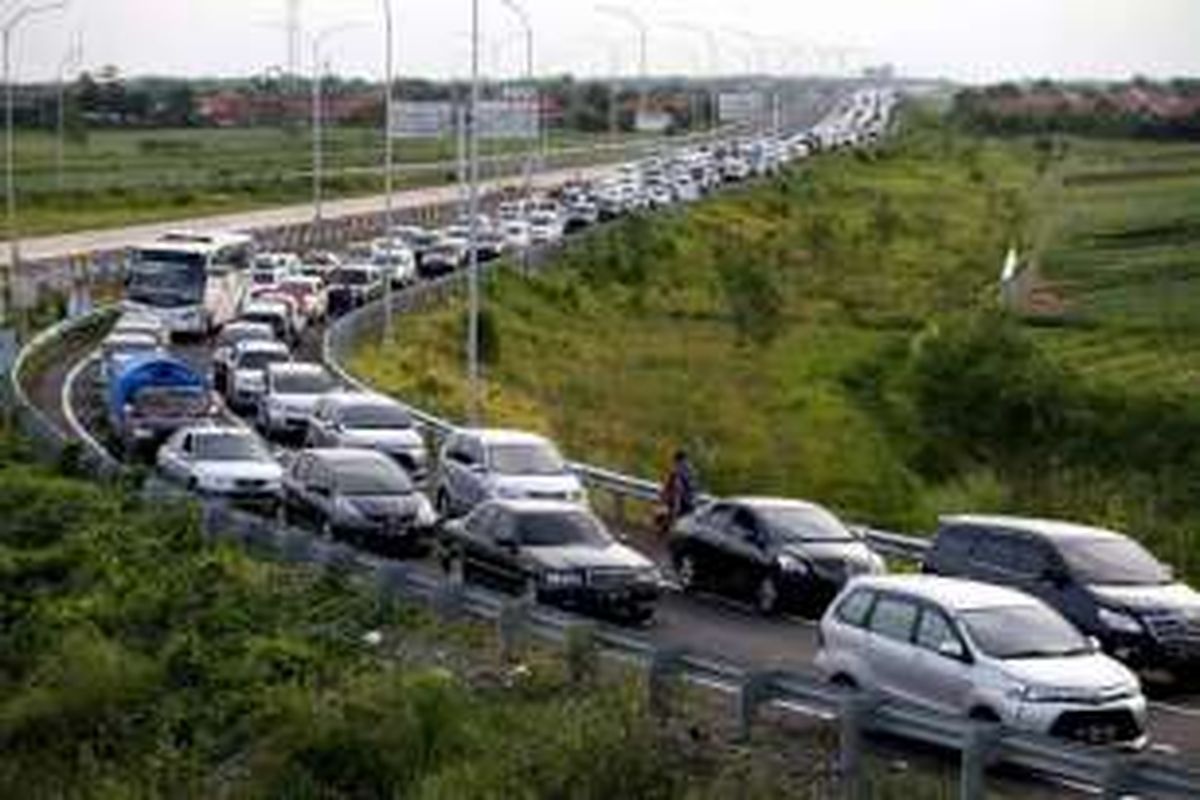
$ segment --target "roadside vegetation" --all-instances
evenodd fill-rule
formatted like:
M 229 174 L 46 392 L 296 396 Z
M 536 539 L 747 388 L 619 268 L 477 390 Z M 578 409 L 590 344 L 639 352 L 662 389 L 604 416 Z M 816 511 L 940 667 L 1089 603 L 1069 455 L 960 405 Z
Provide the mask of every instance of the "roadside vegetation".
M 1095 316 L 1063 314 L 1051 280 L 1070 272 L 1099 275 L 1104 262 L 1077 249 L 1080 236 L 1130 268 L 1128 307 L 1150 302 L 1156 285 L 1086 227 L 1103 220 L 1064 172 L 1112 157 L 1157 159 L 1167 145 L 982 138 L 912 108 L 899 135 L 874 153 L 824 155 L 769 181 L 721 195 L 684 212 L 624 221 L 576 242 L 534 279 L 499 273 L 489 281 L 484 325 L 489 422 L 534 428 L 554 436 L 575 457 L 649 476 L 659 475 L 677 445 L 691 450 L 707 487 L 719 493 L 783 494 L 825 502 L 852 520 L 909 531 L 931 530 L 939 513 L 986 510 L 1051 515 L 1116 526 L 1139 536 L 1186 577 L 1200 580 L 1200 414 L 1186 396 L 1114 366 L 1111 380 L 1093 380 L 1087 353 L 1072 357 L 1067 341 L 1097 333 Z M 351 365 L 360 376 L 411 402 L 460 418 L 465 407 L 462 304 L 405 317 L 390 342 L 366 341 Z M 1189 232 L 1200 203 L 1172 177 L 1156 184 L 1157 200 L 1129 199 L 1127 224 L 1144 232 L 1124 244 L 1164 274 L 1177 276 L 1198 263 Z M 1200 343 L 1184 325 L 1159 325 L 1153 311 L 1138 325 L 1113 328 L 1113 340 L 1171 376 Z M 996 280 L 1009 245 L 1033 254 L 1042 295 L 1050 294 L 1052 314 L 1000 312 Z M 1152 254 L 1165 243 L 1153 226 L 1182 230 L 1161 262 Z M 1120 218 L 1119 189 L 1113 190 L 1109 222 Z M 1188 164 L 1190 156 L 1168 156 L 1161 161 Z M 1179 319 L 1189 318 L 1181 296 Z
M 149 507 L 124 487 L 104 487 L 35 466 L 29 445 L 0 433 L 0 751 L 0 797 L 18 797 L 455 798 L 644 798 L 655 800 L 834 796 L 836 731 L 820 723 L 789 730 L 761 724 L 750 743 L 735 740 L 730 710 L 707 696 L 674 689 L 667 713 L 649 707 L 639 676 L 606 666 L 585 648 L 559 653 L 526 642 L 514 660 L 502 660 L 489 628 L 439 621 L 422 610 L 389 602 L 338 572 L 252 559 L 236 547 L 204 538 L 193 507 Z M 871 758 L 867 774 L 875 797 L 939 798 L 952 795 L 955 765 L 935 763 L 898 773 Z

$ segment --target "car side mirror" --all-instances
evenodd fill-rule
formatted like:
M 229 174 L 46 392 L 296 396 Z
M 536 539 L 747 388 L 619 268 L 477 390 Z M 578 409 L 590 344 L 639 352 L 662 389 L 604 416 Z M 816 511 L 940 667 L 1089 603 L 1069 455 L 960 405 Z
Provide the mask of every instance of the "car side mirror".
M 967 655 L 962 642 L 957 639 L 951 638 L 943 641 L 939 644 L 937 650 L 938 654 L 944 657 L 962 661 L 965 661 Z
M 1042 573 L 1042 581 L 1056 587 L 1061 587 L 1066 585 L 1069 581 L 1069 577 L 1066 571 L 1060 567 L 1056 566 L 1052 566 L 1046 568 Z

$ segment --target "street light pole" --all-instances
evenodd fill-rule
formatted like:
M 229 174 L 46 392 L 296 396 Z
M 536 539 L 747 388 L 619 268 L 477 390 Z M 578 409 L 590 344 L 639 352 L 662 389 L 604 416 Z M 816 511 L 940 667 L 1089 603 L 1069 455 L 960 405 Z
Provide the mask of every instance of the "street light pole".
M 709 132 L 715 131 L 717 124 L 717 92 L 715 83 L 719 70 L 719 50 L 716 36 L 712 30 L 686 22 L 674 22 L 669 25 L 681 31 L 685 31 L 700 35 L 704 38 L 708 52 L 710 77 L 708 93 L 709 97 L 709 111 L 707 120 Z
M 59 64 L 57 75 L 56 163 L 56 177 L 55 184 L 57 190 L 62 191 L 64 164 L 65 116 L 65 91 L 64 74 L 69 69 L 78 67 L 82 59 L 82 40 L 77 36 Z
M 311 53 L 313 68 L 311 87 L 312 136 L 312 183 L 313 205 L 313 231 L 319 236 L 322 221 L 323 119 L 321 104 L 322 64 L 320 58 L 322 45 L 326 38 L 350 28 L 357 27 L 360 23 L 346 23 L 325 28 L 311 37 Z M 328 61 L 323 66 L 328 70 Z
M 481 422 L 482 407 L 479 356 L 479 324 L 480 304 L 478 251 L 477 247 L 479 206 L 478 181 L 479 175 L 478 154 L 478 134 L 479 76 L 480 0 L 471 0 L 471 59 L 470 96 L 467 119 L 468 128 L 469 166 L 468 211 L 469 215 L 468 236 L 469 319 L 468 324 L 468 417 L 471 425 L 476 426 Z
M 394 156 L 392 122 L 393 118 L 394 70 L 394 53 L 392 0 L 382 0 L 385 22 L 385 102 L 384 106 L 385 120 L 384 125 L 385 143 L 384 164 L 385 178 L 385 201 L 384 224 L 385 231 L 389 236 L 394 226 L 393 211 L 393 160 Z M 385 310 L 384 329 L 384 338 L 390 340 L 392 329 L 392 275 L 385 278 L 385 291 L 384 306 Z
M 6 9 L 9 15 L 0 28 L 3 50 L 3 78 L 5 86 L 5 177 L 6 199 L 6 225 L 9 241 L 9 268 L 8 278 L 5 282 L 5 312 L 8 307 L 8 294 L 11 290 L 13 277 L 18 273 L 20 257 L 19 236 L 16 218 L 17 212 L 14 173 L 14 149 L 13 116 L 14 95 L 11 56 L 13 35 L 22 21 L 36 15 L 62 9 L 67 5 L 65 0 Z
M 525 9 L 514 0 L 501 0 L 502 4 L 516 15 L 524 31 L 526 48 L 525 59 L 525 75 L 535 106 L 535 125 L 532 142 L 526 158 L 524 182 L 524 193 L 527 207 L 532 198 L 532 185 L 535 159 L 541 145 L 542 133 L 542 109 L 540 88 L 534 84 L 534 34 L 530 18 Z
M 601 13 L 623 20 L 633 26 L 638 33 L 640 91 L 639 95 L 638 116 L 644 116 L 648 109 L 648 59 L 647 48 L 648 28 L 643 19 L 628 7 L 609 5 L 597 5 L 596 10 Z

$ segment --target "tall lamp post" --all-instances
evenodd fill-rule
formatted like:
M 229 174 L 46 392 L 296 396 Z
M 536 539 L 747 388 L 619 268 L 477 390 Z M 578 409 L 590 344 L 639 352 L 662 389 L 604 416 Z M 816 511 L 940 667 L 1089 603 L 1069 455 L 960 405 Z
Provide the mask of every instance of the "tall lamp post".
M 716 35 L 712 30 L 686 22 L 670 22 L 669 26 L 678 30 L 697 34 L 703 37 L 708 51 L 709 71 L 709 111 L 707 121 L 710 133 L 715 130 L 717 123 L 717 93 L 715 85 L 716 78 L 719 72 L 719 50 Z
M 16 218 L 17 213 L 14 174 L 13 108 L 14 104 L 11 56 L 13 35 L 23 21 L 36 15 L 64 9 L 67 5 L 67 0 L 57 0 L 53 2 L 22 5 L 6 9 L 7 15 L 0 24 L 2 39 L 3 80 L 5 85 L 5 180 L 6 202 L 6 225 L 9 241 L 9 273 L 5 285 L 5 310 L 7 310 L 7 293 L 11 291 L 12 279 L 18 272 L 20 259 L 19 234 Z
M 394 46 L 392 0 L 382 0 L 385 25 L 385 81 L 384 125 L 385 147 L 384 153 L 385 195 L 384 228 L 389 235 L 394 226 L 393 211 L 393 161 L 394 157 L 393 142 Z M 392 328 L 392 276 L 385 277 L 385 291 L 384 306 L 385 310 L 384 329 L 384 339 L 390 339 Z
M 358 26 L 361 23 L 345 23 L 326 28 L 311 36 L 311 53 L 313 68 L 311 87 L 312 135 L 312 162 L 313 230 L 319 233 L 322 222 L 323 119 L 321 104 L 322 69 L 321 48 L 326 39 L 336 34 Z
M 627 6 L 605 5 L 596 5 L 596 11 L 621 20 L 629 24 L 636 30 L 638 37 L 639 59 L 639 75 L 640 87 L 638 112 L 640 116 L 644 115 L 648 109 L 648 90 L 647 83 L 648 79 L 647 44 L 648 28 L 643 19 Z
M 480 0 L 471 0 L 471 20 L 470 97 L 467 117 L 468 151 L 469 166 L 468 171 L 468 263 L 469 309 L 467 353 L 468 359 L 468 417 L 471 424 L 477 426 L 481 423 L 482 405 L 479 360 L 479 317 L 480 309 L 478 242 L 479 215 L 478 114 L 479 98 Z
M 68 70 L 77 69 L 82 61 L 82 39 L 77 34 L 58 66 L 56 83 L 57 93 L 56 142 L 56 176 L 55 183 L 56 189 L 61 191 L 63 183 L 65 126 L 65 75 Z
M 533 137 L 526 159 L 524 182 L 524 192 L 527 205 L 532 198 L 532 184 L 535 159 L 541 145 L 542 133 L 542 109 L 540 88 L 534 84 L 534 34 L 530 18 L 526 10 L 514 0 L 501 0 L 502 4 L 516 15 L 523 30 L 525 38 L 525 76 L 534 102 L 535 110 Z

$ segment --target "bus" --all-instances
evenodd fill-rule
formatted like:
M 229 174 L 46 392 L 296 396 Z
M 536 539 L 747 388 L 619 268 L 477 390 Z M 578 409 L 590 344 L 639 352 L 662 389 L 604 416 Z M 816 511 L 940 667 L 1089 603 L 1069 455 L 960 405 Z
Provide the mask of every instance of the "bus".
M 149 243 L 130 248 L 122 310 L 155 317 L 172 333 L 206 335 L 236 316 L 249 290 L 249 266 L 253 251 L 253 238 L 247 234 L 170 232 Z

